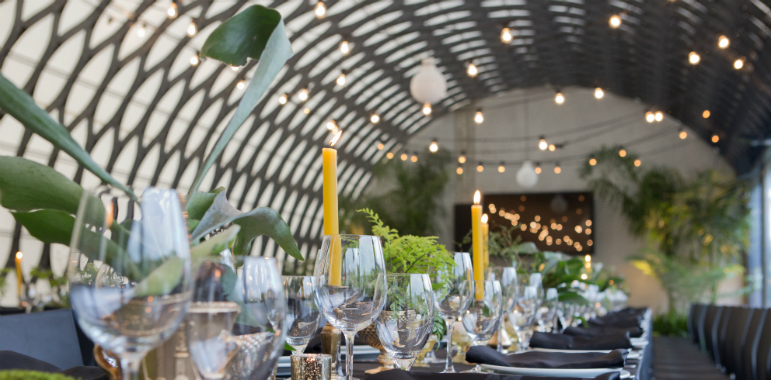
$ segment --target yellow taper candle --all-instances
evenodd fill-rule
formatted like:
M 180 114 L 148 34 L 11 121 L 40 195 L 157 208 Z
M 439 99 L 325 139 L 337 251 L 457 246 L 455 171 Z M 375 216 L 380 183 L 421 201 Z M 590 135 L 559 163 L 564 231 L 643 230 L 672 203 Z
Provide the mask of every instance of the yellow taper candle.
M 482 224 L 483 246 L 484 258 L 483 262 L 485 271 L 489 266 L 489 231 L 488 216 L 485 212 L 481 219 Z
M 324 235 L 339 235 L 338 206 L 337 175 L 337 151 L 333 148 L 324 148 L 322 152 L 323 164 L 323 199 L 324 221 Z M 336 240 L 332 240 L 330 250 L 330 259 L 329 284 L 333 286 L 342 286 L 341 271 L 342 262 L 340 242 Z M 329 145 L 333 147 L 342 134 L 342 130 L 339 130 Z
M 22 275 L 22 259 L 23 255 L 21 251 L 18 251 L 15 256 L 15 265 L 17 281 L 17 288 L 18 296 L 21 297 L 22 295 L 23 273 Z
M 475 300 L 484 300 L 484 253 L 481 218 L 482 218 L 481 194 L 479 190 L 477 190 L 474 195 L 474 204 L 471 209 L 472 219 L 472 239 L 473 261 L 475 288 Z

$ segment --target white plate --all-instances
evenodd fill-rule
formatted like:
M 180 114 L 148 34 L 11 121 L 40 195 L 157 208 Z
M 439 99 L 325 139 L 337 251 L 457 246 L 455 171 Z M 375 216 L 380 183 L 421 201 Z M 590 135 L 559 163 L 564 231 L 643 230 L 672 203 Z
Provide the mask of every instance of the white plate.
M 611 368 L 583 369 L 564 369 L 542 368 L 531 368 L 515 367 L 497 366 L 484 364 L 480 364 L 482 368 L 494 371 L 499 373 L 520 375 L 529 376 L 541 376 L 564 377 L 591 378 L 610 372 L 621 372 L 621 379 L 629 378 L 632 374 L 619 368 L 615 369 Z
M 529 349 L 533 351 L 552 352 L 577 353 L 608 353 L 612 350 L 574 350 L 556 349 L 534 348 Z M 641 351 L 627 350 L 628 352 L 626 359 L 639 359 L 642 355 Z

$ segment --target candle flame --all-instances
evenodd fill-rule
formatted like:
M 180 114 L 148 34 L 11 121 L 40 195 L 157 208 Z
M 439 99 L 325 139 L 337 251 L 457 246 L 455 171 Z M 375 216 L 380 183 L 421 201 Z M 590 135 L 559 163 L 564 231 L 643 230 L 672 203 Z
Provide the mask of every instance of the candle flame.
M 19 250 L 16 254 L 16 258 L 18 259 L 22 259 L 23 255 L 24 254 L 20 251 Z
M 474 194 L 474 204 L 477 205 L 480 203 L 481 199 L 481 194 L 479 190 L 477 190 Z
M 330 142 L 330 146 L 334 146 L 339 140 L 343 132 L 343 130 L 341 129 L 339 129 Z
M 487 223 L 488 221 L 488 214 L 485 213 L 481 218 L 481 222 L 483 223 Z

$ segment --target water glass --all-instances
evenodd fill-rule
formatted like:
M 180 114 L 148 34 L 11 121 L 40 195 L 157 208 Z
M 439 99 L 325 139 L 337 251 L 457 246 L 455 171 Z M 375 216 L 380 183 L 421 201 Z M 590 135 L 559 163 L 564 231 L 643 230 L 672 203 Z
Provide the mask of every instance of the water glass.
M 435 308 L 438 313 L 445 321 L 448 329 L 447 336 L 448 345 L 444 371 L 441 373 L 456 373 L 452 361 L 452 348 L 454 324 L 458 319 L 468 308 L 474 295 L 474 280 L 471 259 L 469 253 L 465 252 L 455 252 L 454 257 L 455 264 L 450 270 L 433 270 L 432 275 L 434 283 L 442 283 L 443 286 L 434 291 L 434 298 Z
M 381 343 L 386 351 L 394 360 L 396 366 L 401 370 L 409 371 L 419 351 L 423 349 L 431 333 L 433 325 L 434 307 L 431 281 L 427 274 L 394 274 L 390 273 L 386 276 L 388 295 L 385 307 L 378 317 L 376 323 L 376 330 Z
M 503 305 L 503 315 L 508 315 L 513 309 L 517 300 L 518 282 L 516 268 L 512 267 L 489 267 L 486 272 L 487 279 L 499 281 L 502 289 Z M 497 348 L 498 352 L 503 352 L 502 339 L 504 328 L 503 320 L 499 325 L 498 331 Z
M 316 278 L 312 276 L 282 276 L 284 291 L 287 298 L 287 324 L 288 328 L 287 337 L 287 343 L 295 348 L 293 355 L 298 354 L 303 354 L 306 347 L 318 327 L 321 315 L 321 313 L 316 304 L 314 294 L 316 287 Z
M 535 321 L 535 316 L 540 303 L 538 296 L 537 288 L 533 286 L 524 286 L 521 281 L 518 294 L 518 298 L 513 311 L 509 313 L 509 319 L 517 335 L 519 346 L 518 352 L 524 351 L 529 345 L 530 338 L 532 335 L 532 328 Z
M 314 269 L 318 289 L 315 293 L 316 303 L 326 319 L 346 337 L 346 380 L 352 380 L 353 362 L 353 343 L 355 334 L 374 322 L 385 305 L 387 288 L 385 266 L 381 242 L 379 237 L 362 235 L 326 235 Z
M 552 332 L 555 327 L 555 317 L 557 309 L 558 299 L 558 292 L 556 288 L 550 288 L 546 290 L 545 297 L 538 310 L 536 319 L 540 330 L 544 332 Z
M 466 312 L 463 314 L 462 323 L 468 334 L 471 340 L 472 345 L 486 344 L 498 330 L 501 320 L 503 308 L 503 296 L 500 282 L 496 280 L 476 280 L 475 286 L 483 287 L 484 293 L 481 299 L 474 298 Z M 481 372 L 481 368 L 478 364 L 474 369 L 468 372 Z

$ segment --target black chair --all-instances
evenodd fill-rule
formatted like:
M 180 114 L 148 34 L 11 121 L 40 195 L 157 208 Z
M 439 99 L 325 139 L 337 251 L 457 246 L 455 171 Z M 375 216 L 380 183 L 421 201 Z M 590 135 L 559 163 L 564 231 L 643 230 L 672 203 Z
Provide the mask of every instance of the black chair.
M 730 374 L 737 374 L 738 376 L 742 361 L 742 347 L 744 346 L 752 317 L 756 309 L 741 307 L 733 311 L 729 319 L 729 323 L 726 335 L 726 343 L 725 347 L 726 357 L 726 372 Z
M 0 351 L 4 350 L 17 352 L 51 364 L 63 369 L 84 365 L 73 314 L 70 309 L 59 310 L 27 314 L 19 314 L 0 317 Z
M 700 304 L 692 304 L 690 308 L 687 323 L 689 335 L 693 343 L 697 344 L 699 343 L 698 326 L 699 322 L 703 317 L 703 313 L 705 309 L 706 305 Z
M 771 380 L 771 317 L 767 316 L 766 320 L 760 333 L 758 344 L 756 365 L 757 377 L 758 380 Z
M 738 309 L 737 307 L 724 307 L 718 331 L 717 343 L 715 351 L 716 353 L 715 358 L 715 362 L 725 371 L 727 360 L 726 341 L 728 326 L 734 311 Z
M 740 347 L 741 351 L 741 364 L 738 372 L 736 378 L 744 380 L 757 380 L 757 355 L 760 336 L 762 331 L 761 327 L 765 324 L 767 309 L 756 309 L 750 321 L 746 338 L 744 344 Z
M 715 335 L 716 326 L 719 321 L 719 318 L 723 307 L 715 305 L 708 305 L 705 314 L 703 326 L 700 330 L 700 346 L 702 350 L 712 355 L 713 345 L 713 339 Z

